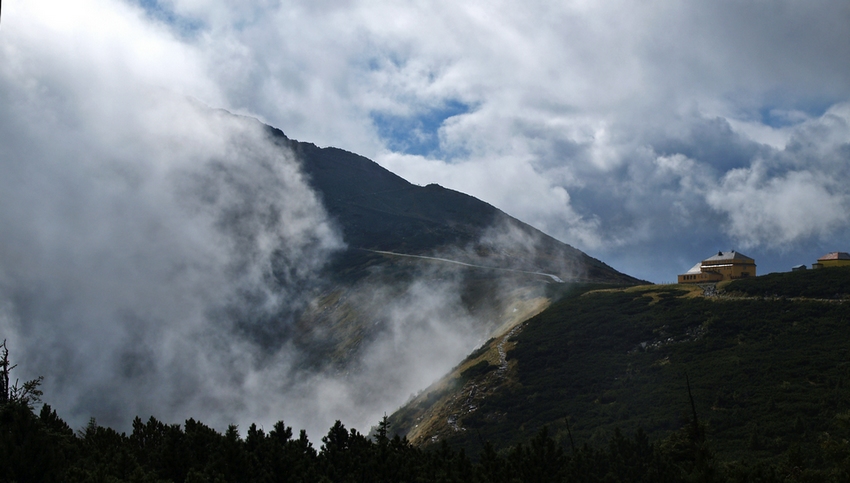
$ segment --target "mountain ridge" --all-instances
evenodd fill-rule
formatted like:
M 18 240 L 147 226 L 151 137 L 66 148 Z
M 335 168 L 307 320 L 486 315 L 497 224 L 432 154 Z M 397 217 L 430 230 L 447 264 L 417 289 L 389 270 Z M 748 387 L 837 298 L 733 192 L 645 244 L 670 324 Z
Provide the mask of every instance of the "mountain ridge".
M 308 182 L 321 196 L 326 209 L 339 225 L 348 244 L 353 248 L 432 256 L 446 247 L 453 247 L 458 262 L 475 263 L 485 259 L 497 261 L 502 267 L 532 271 L 552 271 L 565 280 L 579 278 L 616 283 L 638 283 L 638 279 L 620 273 L 604 263 L 510 216 L 493 206 L 469 195 L 434 184 L 419 186 L 409 182 L 365 157 L 334 147 L 320 148 L 314 144 L 289 139 L 280 129 L 265 126 L 272 141 L 290 149 L 300 161 Z M 531 257 L 518 257 L 516 252 L 499 254 L 481 242 L 487 228 L 504 224 L 528 237 L 534 238 L 536 253 Z M 566 273 L 559 274 L 550 267 L 554 264 L 561 265 L 558 269 L 581 274 L 576 276 Z M 470 248 L 477 256 L 470 257 Z

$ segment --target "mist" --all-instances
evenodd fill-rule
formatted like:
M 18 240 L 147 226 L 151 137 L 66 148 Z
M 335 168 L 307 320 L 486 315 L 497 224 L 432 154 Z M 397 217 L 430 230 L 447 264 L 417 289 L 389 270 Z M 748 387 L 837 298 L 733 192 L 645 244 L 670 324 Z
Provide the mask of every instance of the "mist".
M 50 401 L 74 421 L 91 414 L 107 424 L 125 424 L 136 414 L 154 414 L 165 419 L 208 416 L 216 425 L 257 411 L 251 407 L 258 391 L 274 392 L 291 358 L 284 339 L 269 341 L 269 332 L 282 337 L 316 286 L 315 275 L 333 251 L 344 246 L 317 198 L 303 180 L 294 157 L 266 141 L 260 123 L 209 109 L 175 95 L 143 90 L 135 93 L 148 101 L 141 112 L 124 112 L 120 119 L 91 119 L 73 132 L 54 124 L 21 137 L 3 139 L 4 154 L 0 217 L 5 232 L 0 243 L 0 297 L 3 309 L 2 329 L 23 369 L 46 376 L 45 389 Z M 104 143 L 92 131 L 110 129 L 110 142 Z
M 293 153 L 271 142 L 260 122 L 211 108 L 187 97 L 137 84 L 121 92 L 134 101 L 124 110 L 81 117 L 80 111 L 60 112 L 32 97 L 27 115 L 39 114 L 41 122 L 2 131 L 3 175 L 0 185 L 0 335 L 7 340 L 24 379 L 44 375 L 45 400 L 77 429 L 93 417 L 102 424 L 126 431 L 135 416 L 179 423 L 191 417 L 221 429 L 232 423 L 244 428 L 254 422 L 267 428 L 280 419 L 318 439 L 337 419 L 364 431 L 417 392 L 446 373 L 503 322 L 496 307 L 470 307 L 462 298 L 468 270 L 424 262 L 403 268 L 403 281 L 382 267 L 343 295 L 353 316 L 332 312 L 329 327 L 304 327 L 304 318 L 333 288 L 324 269 L 332 255 L 346 244 L 309 186 Z M 488 232 L 482 241 L 501 253 L 519 233 L 507 228 Z M 342 355 L 323 352 L 316 347 L 346 347 L 339 334 L 352 337 L 353 350 Z M 501 299 L 513 286 L 493 283 L 489 301 Z M 467 259 L 476 256 L 468 246 L 465 255 L 456 250 L 441 255 Z M 341 324 L 365 328 L 362 334 L 348 334 Z M 521 240 L 524 253 L 534 248 L 527 239 Z M 313 364 L 325 358 L 336 364 Z
M 463 292 L 475 270 L 421 263 L 400 281 L 390 263 L 350 290 L 336 294 L 325 270 L 330 259 L 347 246 L 290 152 L 270 141 L 260 121 L 211 108 L 220 105 L 242 113 L 209 77 L 210 61 L 199 42 L 191 43 L 145 17 L 140 9 L 124 3 L 91 1 L 88 9 L 56 3 L 47 17 L 44 3 L 13 4 L 4 14 L 0 53 L 0 312 L 0 337 L 6 339 L 21 380 L 44 375 L 44 400 L 76 429 L 91 419 L 125 432 L 135 416 L 179 424 L 191 416 L 221 430 L 234 423 L 244 430 L 252 421 L 267 428 L 279 419 L 317 439 L 338 419 L 363 431 L 452 368 L 502 324 L 508 301 L 532 295 L 506 276 L 501 282 L 472 280 L 490 294 L 478 300 Z M 338 294 L 350 310 L 320 324 L 304 326 L 309 314 L 322 311 L 321 301 Z M 477 260 L 474 246 L 435 255 Z M 498 227 L 487 236 L 515 244 L 515 234 Z M 353 322 L 361 333 L 339 332 L 339 326 Z M 339 341 L 340 334 L 352 335 L 350 345 Z M 343 351 L 335 355 L 316 347 Z
M 331 254 L 345 246 L 317 197 L 304 180 L 297 160 L 287 151 L 268 141 L 264 126 L 256 120 L 213 109 L 186 94 L 190 92 L 215 104 L 220 96 L 203 72 L 203 60 L 193 48 L 138 20 L 136 9 L 116 4 L 89 16 L 83 10 L 59 6 L 50 18 L 39 15 L 38 6 L 15 5 L 5 19 L 0 54 L 0 222 L 0 336 L 7 341 L 21 380 L 44 375 L 44 399 L 74 427 L 80 428 L 93 416 L 99 423 L 126 431 L 134 416 L 153 416 L 174 424 L 192 416 L 218 428 L 286 418 L 286 395 L 297 380 L 292 370 L 301 356 L 290 340 L 295 320 L 323 285 L 317 276 Z M 304 420 L 289 424 L 307 426 Z
M 98 144 L 82 129 L 76 136 L 87 141 L 76 146 L 56 129 L 45 129 L 8 142 L 25 155 L 3 166 L 16 177 L 4 177 L 0 215 L 6 229 L 0 245 L 2 332 L 27 376 L 45 375 L 45 400 L 77 428 L 94 416 L 99 423 L 126 430 L 135 415 L 179 423 L 191 416 L 220 429 L 234 423 L 245 429 L 253 421 L 267 428 L 280 419 L 318 439 L 337 418 L 364 431 L 417 392 L 446 373 L 504 322 L 496 300 L 510 300 L 517 284 L 484 269 L 490 292 L 475 309 L 462 297 L 471 269 L 419 261 L 378 267 L 360 283 L 343 292 L 345 311 L 330 312 L 327 323 L 304 328 L 304 320 L 334 288 L 322 275 L 330 256 L 346 245 L 299 170 L 299 161 L 285 149 L 270 143 L 260 122 L 213 109 L 182 97 L 154 90 L 138 91 L 148 101 L 142 112 L 126 112 L 113 131 L 114 143 Z M 480 241 L 501 260 L 511 252 L 533 260 L 536 241 L 512 225 L 491 228 Z M 433 254 L 488 263 L 472 246 Z M 349 353 L 335 354 L 315 349 L 353 346 Z M 91 129 L 102 128 L 99 120 L 91 120 Z

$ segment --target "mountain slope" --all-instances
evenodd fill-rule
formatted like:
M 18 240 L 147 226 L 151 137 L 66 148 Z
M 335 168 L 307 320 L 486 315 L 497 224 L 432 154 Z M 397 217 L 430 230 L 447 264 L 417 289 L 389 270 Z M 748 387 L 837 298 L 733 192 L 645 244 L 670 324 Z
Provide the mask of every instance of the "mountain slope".
M 839 444 L 850 435 L 850 371 L 850 355 L 845 342 L 850 339 L 850 312 L 847 305 L 850 270 L 834 268 L 800 275 L 791 273 L 730 283 L 725 291 L 739 295 L 708 299 L 696 286 L 647 286 L 615 290 L 579 289 L 522 325 L 512 337 L 496 338 L 471 355 L 445 379 L 427 389 L 391 417 L 394 428 L 420 445 L 442 440 L 471 451 L 480 451 L 481 440 L 489 440 L 501 447 L 529 439 L 545 424 L 565 444 L 569 440 L 567 418 L 576 444 L 604 442 L 618 426 L 629 431 L 641 426 L 652 438 L 660 438 L 683 426 L 691 416 L 686 377 L 690 379 L 696 410 L 719 456 L 725 459 L 775 458 L 793 451 L 805 458 L 822 458 L 823 444 Z M 741 297 L 744 291 L 755 291 L 760 282 L 770 288 L 779 278 L 788 289 L 785 298 Z M 798 295 L 814 286 L 822 288 L 805 299 Z M 500 364 L 500 352 L 507 352 Z
M 287 335 L 301 354 L 299 368 L 311 371 L 333 371 L 340 374 L 372 370 L 360 366 L 377 342 L 390 338 L 401 359 L 409 357 L 403 348 L 407 343 L 435 349 L 419 358 L 438 357 L 444 338 L 465 343 L 465 352 L 492 335 L 505 331 L 548 306 L 558 281 L 590 281 L 613 284 L 635 284 L 636 280 L 473 197 L 435 185 L 416 186 L 366 158 L 337 148 L 320 148 L 312 144 L 288 139 L 281 130 L 264 126 L 272 141 L 295 155 L 309 184 L 320 196 L 326 210 L 343 235 L 347 248 L 337 253 L 323 271 L 324 284 L 298 316 L 296 328 Z M 277 341 L 273 329 L 261 331 L 262 340 Z
M 291 149 L 299 159 L 311 185 L 321 194 L 325 207 L 339 225 L 350 248 L 423 255 L 450 254 L 453 259 L 480 265 L 553 273 L 565 280 L 588 280 L 613 283 L 637 283 L 636 279 L 620 273 L 601 262 L 509 216 L 492 206 L 473 197 L 432 184 L 424 187 L 414 185 L 364 157 L 335 148 L 320 148 L 312 144 L 290 140 L 279 129 L 267 128 L 274 141 Z M 343 255 L 342 267 L 376 258 L 349 250 Z M 486 240 L 492 229 L 507 232 L 516 239 L 500 243 Z
M 300 269 L 290 248 L 282 244 L 270 252 L 269 265 L 263 267 L 263 293 L 247 293 L 230 314 L 238 336 L 257 349 L 251 353 L 258 361 L 284 373 L 277 391 L 293 403 L 297 417 L 315 424 L 311 429 L 325 427 L 328 418 L 344 419 L 359 427 L 374 423 L 380 415 L 398 407 L 406 396 L 430 383 L 485 340 L 540 312 L 551 303 L 554 294 L 571 282 L 586 280 L 609 284 L 634 284 L 634 279 L 468 195 L 433 185 L 415 186 L 364 157 L 335 148 L 323 148 L 289 139 L 279 130 L 245 118 L 272 143 L 275 162 L 296 163 L 304 181 L 320 201 L 330 223 L 342 236 L 345 248 L 326 252 L 308 270 Z M 243 204 L 238 216 L 251 216 L 251 205 Z M 275 209 L 262 216 L 275 219 Z M 252 186 L 242 187 L 249 196 Z M 239 233 L 250 239 L 251 232 Z

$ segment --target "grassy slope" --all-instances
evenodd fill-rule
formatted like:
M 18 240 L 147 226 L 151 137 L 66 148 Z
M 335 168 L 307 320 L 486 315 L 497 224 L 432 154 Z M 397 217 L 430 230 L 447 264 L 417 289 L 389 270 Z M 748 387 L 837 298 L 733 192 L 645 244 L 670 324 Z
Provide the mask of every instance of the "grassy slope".
M 842 299 L 850 298 L 850 267 L 833 267 L 833 268 L 792 272 L 774 273 L 751 279 L 744 279 L 736 281 L 726 288 L 727 292 L 733 292 L 748 296 L 775 297 L 801 297 L 823 299 Z
M 459 431 L 449 430 L 439 434 L 454 444 L 476 452 L 483 438 L 503 446 L 532 437 L 541 425 L 546 425 L 564 441 L 568 441 L 564 416 L 569 417 L 575 442 L 602 442 L 618 427 L 628 430 L 640 427 L 657 439 L 682 426 L 690 412 L 684 374 L 689 375 L 697 410 L 721 459 L 772 458 L 793 449 L 816 459 L 824 440 L 850 437 L 850 351 L 850 306 L 835 301 L 764 298 L 757 288 L 759 283 L 772 284 L 776 277 L 761 277 L 727 287 L 728 292 L 760 294 L 758 298 L 695 298 L 690 287 L 668 286 L 570 295 L 526 323 L 509 354 L 512 369 L 499 380 L 495 370 L 456 381 L 460 395 L 477 408 L 458 417 Z M 816 285 L 822 288 L 807 292 L 810 297 L 821 299 L 847 296 L 835 288 L 850 279 L 850 270 L 830 269 L 818 272 L 783 274 L 784 297 L 794 297 Z M 468 397 L 471 386 L 490 386 L 479 399 Z

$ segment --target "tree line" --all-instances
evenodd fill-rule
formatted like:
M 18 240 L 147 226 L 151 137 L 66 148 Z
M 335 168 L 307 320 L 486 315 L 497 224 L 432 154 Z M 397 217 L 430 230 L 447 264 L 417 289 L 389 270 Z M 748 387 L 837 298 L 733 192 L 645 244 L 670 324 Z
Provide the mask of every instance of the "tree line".
M 10 383 L 11 366 L 4 341 L 0 377 L 0 482 L 417 482 L 541 482 L 564 481 L 599 482 L 760 481 L 810 481 L 847 480 L 849 474 L 839 467 L 827 472 L 806 472 L 789 464 L 759 465 L 719 465 L 696 418 L 660 442 L 651 442 L 641 429 L 629 437 L 616 430 L 606 445 L 597 446 L 566 444 L 553 438 L 545 426 L 529 441 L 498 452 L 490 442 L 482 440 L 478 454 L 470 456 L 463 449 L 455 450 L 444 441 L 430 449 L 419 448 L 397 435 L 390 437 L 391 429 L 386 415 L 369 436 L 336 421 L 316 448 L 303 430 L 296 436 L 281 420 L 268 431 L 251 424 L 243 436 L 233 424 L 222 433 L 192 418 L 181 424 L 167 424 L 152 417 L 145 421 L 135 417 L 130 435 L 98 424 L 93 418 L 83 429 L 75 431 L 46 403 L 37 412 L 34 407 L 40 403 L 40 378 L 23 384 Z

